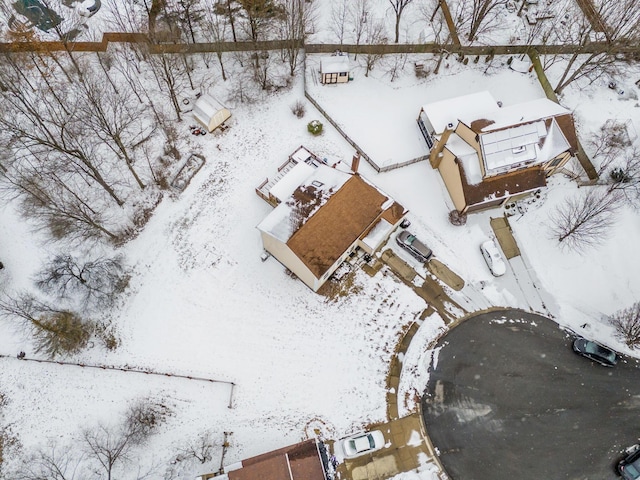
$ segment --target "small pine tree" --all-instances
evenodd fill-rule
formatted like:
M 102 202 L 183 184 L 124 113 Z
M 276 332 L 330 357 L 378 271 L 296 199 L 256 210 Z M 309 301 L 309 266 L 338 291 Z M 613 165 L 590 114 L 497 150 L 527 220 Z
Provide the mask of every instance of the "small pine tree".
M 312 120 L 312 121 L 308 123 L 307 128 L 310 133 L 316 136 L 321 134 L 323 129 L 323 125 L 320 121 L 316 120 Z

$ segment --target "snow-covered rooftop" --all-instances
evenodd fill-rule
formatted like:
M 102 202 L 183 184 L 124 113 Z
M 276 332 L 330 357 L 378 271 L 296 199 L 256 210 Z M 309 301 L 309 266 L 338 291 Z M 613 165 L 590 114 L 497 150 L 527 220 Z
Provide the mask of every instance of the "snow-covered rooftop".
M 299 186 L 303 184 L 305 180 L 313 174 L 316 169 L 303 161 L 298 163 L 279 180 L 272 186 L 269 192 L 281 202 L 284 202 Z
M 281 199 L 281 203 L 257 226 L 258 229 L 269 233 L 280 240 L 286 243 L 291 236 L 296 231 L 296 227 L 291 219 L 292 206 L 285 200 L 299 188 L 308 187 L 312 187 L 317 191 L 316 196 L 323 197 L 323 201 L 317 206 L 316 210 L 323 204 L 347 182 L 352 175 L 323 165 L 314 168 L 304 163 L 298 163 L 290 173 L 302 165 L 306 166 L 300 168 L 300 172 L 311 169 L 311 173 L 302 179 L 298 185 L 293 186 L 295 176 L 285 183 L 286 189 L 293 188 L 288 196 Z M 284 185 L 281 191 L 285 191 Z M 310 216 L 315 212 L 311 212 Z
M 373 250 L 375 250 L 378 246 L 390 233 L 394 227 L 389 222 L 382 218 L 381 218 L 375 226 L 371 230 L 362 240 L 363 242 Z M 383 209 L 386 207 L 383 205 Z
M 541 98 L 526 102 L 476 113 L 468 110 L 459 114 L 459 119 L 468 125 L 477 120 L 486 119 L 492 123 L 480 129 L 483 133 L 506 128 L 512 126 L 527 123 L 560 115 L 569 114 L 570 111 L 558 104 L 546 98 Z
M 321 66 L 321 73 L 333 73 L 348 72 L 350 68 L 350 64 L 349 59 L 347 55 L 335 55 L 331 56 L 322 57 L 320 62 Z
M 205 124 L 209 122 L 209 119 L 215 115 L 219 111 L 225 108 L 223 105 L 210 95 L 204 94 L 197 99 L 193 110 L 193 115 L 197 117 L 202 121 L 203 120 Z
M 468 118 L 484 118 L 483 116 L 500 108 L 492 95 L 487 91 L 482 91 L 476 93 L 460 96 L 423 105 L 422 108 L 429 120 L 435 130 L 436 134 L 441 134 L 450 123 L 452 128 L 455 128 L 459 119 Z

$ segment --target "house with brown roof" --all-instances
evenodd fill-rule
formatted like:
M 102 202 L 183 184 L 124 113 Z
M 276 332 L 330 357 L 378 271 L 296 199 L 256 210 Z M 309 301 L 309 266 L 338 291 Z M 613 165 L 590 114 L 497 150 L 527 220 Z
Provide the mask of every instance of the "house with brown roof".
M 299 443 L 250 458 L 224 468 L 224 473 L 219 475 L 205 475 L 200 478 L 204 479 L 214 478 L 222 480 L 326 480 L 325 472 L 328 468 L 326 452 L 322 443 L 313 438 Z
M 272 186 L 280 199 L 278 205 L 257 227 L 261 234 L 264 249 L 316 292 L 336 270 L 344 262 L 358 249 L 371 255 L 382 246 L 408 213 L 402 206 L 356 173 L 343 171 L 319 163 L 310 169 L 304 179 L 299 178 L 300 171 L 290 169 L 290 174 L 296 181 L 292 183 L 286 176 Z M 266 191 L 261 197 L 271 198 L 276 195 Z
M 462 213 L 476 211 L 504 204 L 535 192 L 546 186 L 546 179 L 562 168 L 578 149 L 578 145 L 573 118 L 570 111 L 558 104 L 545 98 L 510 106 L 504 108 L 486 91 L 427 104 L 422 107 L 417 122 L 430 150 L 430 162 L 433 168 L 438 169 L 456 209 Z

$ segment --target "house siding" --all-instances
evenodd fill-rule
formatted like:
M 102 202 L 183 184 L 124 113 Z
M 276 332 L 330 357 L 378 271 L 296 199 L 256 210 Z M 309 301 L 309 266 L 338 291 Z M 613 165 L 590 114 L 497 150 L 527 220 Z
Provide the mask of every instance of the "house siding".
M 459 122 L 455 132 L 457 134 L 467 143 L 476 150 L 479 159 L 484 158 L 479 143 L 476 139 L 477 134 L 472 129 L 462 122 Z M 480 161 L 480 166 L 483 178 L 487 174 L 484 166 L 484 162 Z
M 455 157 L 447 148 L 445 148 L 438 169 L 447 189 L 456 209 L 462 213 L 466 207 L 466 203 L 462 184 L 461 173 Z
M 298 277 L 305 284 L 314 291 L 318 290 L 322 284 L 315 276 L 287 245 L 276 238 L 261 230 L 261 235 L 264 249 Z
M 550 176 L 557 172 L 561 170 L 569 160 L 571 158 L 571 154 L 569 152 L 565 152 L 560 155 L 556 157 L 546 164 L 545 168 L 546 176 Z M 554 166 L 553 163 L 558 160 L 561 160 L 558 164 Z

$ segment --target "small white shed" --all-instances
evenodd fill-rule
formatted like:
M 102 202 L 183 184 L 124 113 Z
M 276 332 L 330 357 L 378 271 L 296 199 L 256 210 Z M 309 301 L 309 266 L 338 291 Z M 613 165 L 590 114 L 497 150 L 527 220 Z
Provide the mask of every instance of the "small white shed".
M 222 125 L 231 115 L 230 111 L 211 96 L 206 93 L 198 98 L 193 109 L 193 115 L 196 120 L 211 132 Z
M 349 80 L 349 75 L 350 65 L 348 55 L 343 53 L 341 53 L 328 56 L 322 57 L 320 63 L 320 71 L 321 83 L 324 84 L 347 83 Z

